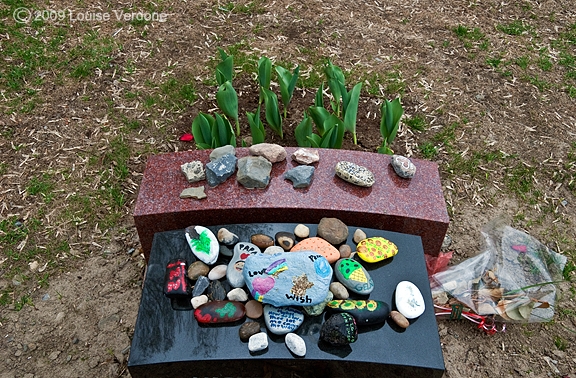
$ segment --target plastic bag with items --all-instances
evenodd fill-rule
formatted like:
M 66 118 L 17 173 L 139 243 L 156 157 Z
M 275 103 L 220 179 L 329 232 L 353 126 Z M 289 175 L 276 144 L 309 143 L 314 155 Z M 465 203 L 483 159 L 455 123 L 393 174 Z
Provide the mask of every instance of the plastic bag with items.
M 459 316 L 462 312 L 486 316 L 497 321 L 526 322 L 539 322 L 552 320 L 554 313 L 554 303 L 557 291 L 555 284 L 562 281 L 566 257 L 551 250 L 530 235 L 506 225 L 504 220 L 498 219 L 486 225 L 482 232 L 486 243 L 484 252 L 444 271 L 435 274 L 431 277 L 432 295 L 438 312 L 449 310 L 449 314 L 454 318 L 454 310 Z

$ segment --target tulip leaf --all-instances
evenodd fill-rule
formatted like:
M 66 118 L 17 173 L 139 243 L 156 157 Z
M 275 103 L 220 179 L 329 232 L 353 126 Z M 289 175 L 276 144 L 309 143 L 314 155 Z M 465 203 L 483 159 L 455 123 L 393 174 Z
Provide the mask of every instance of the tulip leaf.
M 203 113 L 199 113 L 194 119 L 192 125 L 192 132 L 196 145 L 200 149 L 207 149 L 211 148 L 211 144 L 212 136 L 211 131 L 215 121 L 213 117 L 208 114 Z
M 305 114 L 303 119 L 300 123 L 295 129 L 294 132 L 297 143 L 299 147 L 311 147 L 311 141 L 309 140 L 309 136 L 312 135 L 312 119 Z
M 344 108 L 344 125 L 346 130 L 353 134 L 353 140 L 354 144 L 357 144 L 356 127 L 358 107 L 359 103 L 359 99 L 362 83 L 357 83 L 353 88 L 348 94 L 348 100 L 346 105 Z
M 221 85 L 228 81 L 232 82 L 233 76 L 233 58 L 231 55 L 227 55 L 223 50 L 219 48 L 220 58 L 221 56 L 221 62 L 217 65 L 216 70 L 216 78 L 218 85 Z
M 251 132 L 252 138 L 252 144 L 256 144 L 263 143 L 265 139 L 265 130 L 262 122 L 260 118 L 260 107 L 258 107 L 255 113 L 247 112 L 247 117 Z
M 230 117 L 236 121 L 236 132 L 238 136 L 240 133 L 238 118 L 238 97 L 236 92 L 232 85 L 231 81 L 225 81 L 219 88 L 216 94 L 216 98 L 218 105 L 220 109 L 226 116 Z
M 267 122 L 271 129 L 278 135 L 283 139 L 282 126 L 282 118 L 279 110 L 278 99 L 277 95 L 273 92 L 267 89 L 262 89 L 264 93 L 265 109 L 265 114 Z
M 326 131 L 325 126 L 325 122 L 330 116 L 330 112 L 323 107 L 309 107 L 308 112 L 314 123 L 317 129 L 320 136 L 323 136 Z
M 299 66 L 297 66 L 292 73 L 288 70 L 280 66 L 276 66 L 275 69 L 278 74 L 279 83 L 281 95 L 282 102 L 284 107 L 284 118 L 286 118 L 287 113 L 287 109 L 293 94 L 298 77 L 299 73 Z
M 400 120 L 403 114 L 403 108 L 398 97 L 390 103 L 386 98 L 381 106 L 381 114 L 380 131 L 383 138 L 382 146 L 377 150 L 380 153 L 392 154 L 393 152 L 389 147 L 395 139 L 399 126 Z

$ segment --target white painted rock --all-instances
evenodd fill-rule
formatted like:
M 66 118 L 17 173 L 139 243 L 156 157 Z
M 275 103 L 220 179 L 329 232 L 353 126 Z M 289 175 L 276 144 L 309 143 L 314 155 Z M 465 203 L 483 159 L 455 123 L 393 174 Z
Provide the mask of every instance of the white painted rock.
M 416 172 L 416 166 L 411 162 L 411 160 L 403 156 L 397 155 L 393 155 L 391 159 L 391 164 L 393 168 L 398 175 L 403 178 L 413 178 Z
M 220 248 L 216 236 L 208 228 L 201 226 L 190 226 L 185 229 L 185 234 L 187 242 L 193 253 L 197 258 L 208 265 L 211 265 L 215 263 L 218 257 Z
M 241 288 L 236 288 L 227 293 L 227 297 L 229 300 L 234 301 L 244 302 L 248 301 L 248 296 L 246 292 Z
M 304 321 L 304 315 L 302 311 L 291 307 L 277 307 L 267 304 L 265 304 L 263 309 L 266 327 L 267 327 L 269 331 L 277 335 L 282 335 L 296 330 Z
M 257 352 L 266 349 L 268 346 L 268 338 L 266 333 L 264 332 L 260 332 L 250 337 L 248 343 L 248 347 L 250 352 Z
M 194 309 L 195 309 L 202 305 L 203 304 L 207 303 L 209 299 L 208 298 L 206 295 L 199 295 L 201 296 L 194 297 L 191 299 L 191 303 Z
M 223 265 L 218 265 L 212 268 L 208 274 L 208 278 L 213 281 L 218 280 L 226 276 L 227 266 L 228 265 L 221 264 Z
M 234 254 L 227 267 L 226 274 L 228 281 L 232 287 L 237 288 L 244 286 L 245 282 L 243 274 L 243 269 L 246 259 L 251 255 L 256 254 L 260 254 L 261 250 L 255 245 L 251 243 L 245 242 L 238 242 L 234 247 Z
M 301 357 L 305 356 L 306 352 L 306 346 L 305 342 L 301 337 L 296 334 L 292 333 L 288 333 L 285 337 L 285 343 L 287 347 L 291 352 L 297 356 Z
M 423 297 L 418 287 L 411 282 L 407 281 L 402 281 L 396 286 L 395 297 L 395 302 L 397 310 L 408 319 L 413 319 L 418 317 L 424 313 L 425 309 L 425 305 Z

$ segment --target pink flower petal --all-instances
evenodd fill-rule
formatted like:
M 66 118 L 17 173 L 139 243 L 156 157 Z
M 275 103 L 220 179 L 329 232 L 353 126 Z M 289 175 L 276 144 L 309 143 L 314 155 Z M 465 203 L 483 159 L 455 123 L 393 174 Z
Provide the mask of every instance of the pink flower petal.
M 527 252 L 527 246 L 525 245 L 512 245 L 511 248 L 516 251 L 518 252 L 525 253 Z
M 179 139 L 180 141 L 189 142 L 193 141 L 194 139 L 193 135 L 189 133 L 184 133 Z

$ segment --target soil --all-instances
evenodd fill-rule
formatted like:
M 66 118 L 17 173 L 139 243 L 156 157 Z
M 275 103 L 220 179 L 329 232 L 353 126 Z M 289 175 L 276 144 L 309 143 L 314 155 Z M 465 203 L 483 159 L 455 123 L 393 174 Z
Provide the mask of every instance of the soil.
M 206 1 L 182 2 L 168 0 L 157 2 L 94 2 L 89 5 L 64 1 L 38 2 L 37 9 L 111 12 L 116 9 L 167 12 L 166 22 L 131 23 L 121 21 L 63 22 L 69 37 L 62 47 L 62 55 L 76 47 L 89 30 L 110 38 L 116 46 L 107 65 L 80 79 L 52 72 L 38 72 L 44 80 L 33 83 L 39 94 L 36 106 L 28 111 L 14 112 L 7 101 L 27 94 L 1 91 L 0 138 L 0 221 L 19 222 L 27 227 L 35 219 L 42 224 L 15 247 L 19 252 L 36 251 L 30 261 L 0 250 L 0 289 L 9 300 L 0 307 L 0 377 L 128 377 L 127 362 L 146 268 L 131 215 L 148 155 L 195 148 L 193 144 L 179 141 L 199 112 L 216 109 L 213 74 L 219 46 L 250 63 L 265 55 L 280 63 L 301 65 L 303 78 L 312 75 L 326 57 L 348 73 L 347 82 L 361 81 L 365 84 L 359 107 L 358 144 L 347 134 L 342 148 L 375 152 L 380 144 L 379 107 L 383 100 L 401 96 L 406 115 L 392 148 L 399 154 L 438 162 L 450 219 L 452 265 L 481 252 L 481 228 L 492 219 L 503 214 L 513 227 L 526 231 L 571 260 L 575 252 L 575 196 L 576 111 L 574 93 L 576 84 L 565 58 L 576 55 L 574 36 L 576 16 L 572 2 L 560 0 L 511 2 L 446 0 L 369 2 L 264 0 L 225 2 Z M 488 335 L 467 320 L 438 320 L 438 326 L 446 367 L 445 377 L 576 377 L 576 307 L 571 280 L 558 284 L 561 294 L 552 323 L 506 324 L 506 331 Z M 293 131 L 314 98 L 315 88 L 298 88 L 290 105 L 282 140 L 268 129 L 266 141 L 296 147 Z M 121 181 L 121 207 L 95 195 L 98 188 L 106 186 L 119 162 L 106 155 L 119 140 L 128 147 L 127 174 Z M 240 114 L 256 109 L 258 94 L 253 78 L 238 67 L 234 85 L 239 94 Z M 168 78 L 193 83 L 197 97 L 195 102 L 178 107 L 171 99 L 177 90 L 161 86 Z M 50 198 L 29 191 L 31 181 L 47 173 L 52 179 Z M 71 205 L 71 198 L 83 194 L 88 199 L 84 213 Z M 405 122 L 421 116 L 425 130 L 417 130 Z M 0 50 L 11 43 L 8 34 L 0 36 Z M 65 240 L 69 248 L 55 249 L 54 240 Z M 244 120 L 241 135 L 245 138 L 251 134 Z M 315 376 L 315 372 L 298 372 L 295 377 Z M 110 213 L 118 213 L 112 224 L 105 222 Z M 501 26 L 515 26 L 519 33 Z

